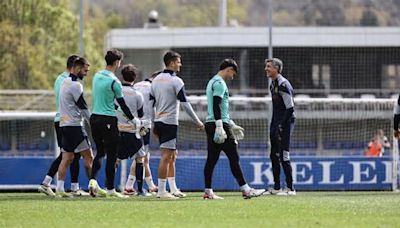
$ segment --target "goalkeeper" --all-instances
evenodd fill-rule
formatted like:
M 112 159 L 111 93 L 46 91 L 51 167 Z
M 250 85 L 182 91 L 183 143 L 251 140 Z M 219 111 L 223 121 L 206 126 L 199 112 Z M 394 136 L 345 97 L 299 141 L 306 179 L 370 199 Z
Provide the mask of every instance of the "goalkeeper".
M 270 90 L 272 99 L 273 110 L 272 119 L 270 127 L 270 134 L 271 150 L 270 157 L 272 165 L 274 183 L 274 187 L 269 190 L 270 193 L 276 195 L 297 195 L 293 185 L 292 168 L 290 162 L 289 148 L 290 142 L 290 137 L 293 130 L 295 119 L 293 95 L 293 89 L 289 81 L 281 75 L 283 64 L 281 60 L 277 58 L 265 60 L 265 70 L 267 77 L 271 78 L 272 82 L 270 86 Z M 281 167 L 281 163 L 286 177 L 286 189 L 282 191 L 280 184 L 280 171 Z
M 208 82 L 206 90 L 208 109 L 208 113 L 205 127 L 207 135 L 208 151 L 207 159 L 204 170 L 205 182 L 205 193 L 203 197 L 205 199 L 223 199 L 214 193 L 211 187 L 213 170 L 219 158 L 221 151 L 224 151 L 229 160 L 231 171 L 238 183 L 242 192 L 242 196 L 246 199 L 259 196 L 265 191 L 263 190 L 257 190 L 249 187 L 245 180 L 239 161 L 239 154 L 237 148 L 237 141 L 244 138 L 244 130 L 242 127 L 238 126 L 230 119 L 229 110 L 229 94 L 226 81 L 233 79 L 238 69 L 237 63 L 232 59 L 224 59 L 220 65 L 218 74 L 216 75 Z

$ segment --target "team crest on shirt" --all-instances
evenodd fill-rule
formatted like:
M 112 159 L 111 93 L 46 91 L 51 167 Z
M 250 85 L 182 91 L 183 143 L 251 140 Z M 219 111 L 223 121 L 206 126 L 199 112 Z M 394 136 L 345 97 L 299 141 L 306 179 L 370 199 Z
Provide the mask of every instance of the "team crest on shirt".
M 108 124 L 106 125 L 107 129 L 110 129 L 111 125 L 112 124 Z

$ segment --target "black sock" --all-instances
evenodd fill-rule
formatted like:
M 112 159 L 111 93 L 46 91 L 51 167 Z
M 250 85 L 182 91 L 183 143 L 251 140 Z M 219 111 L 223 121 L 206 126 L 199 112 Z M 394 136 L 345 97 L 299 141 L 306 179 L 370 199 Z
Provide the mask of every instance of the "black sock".
M 143 163 L 138 163 L 137 162 L 135 171 L 136 173 L 136 180 L 139 194 L 140 193 L 144 192 L 143 191 L 143 178 L 144 170 Z

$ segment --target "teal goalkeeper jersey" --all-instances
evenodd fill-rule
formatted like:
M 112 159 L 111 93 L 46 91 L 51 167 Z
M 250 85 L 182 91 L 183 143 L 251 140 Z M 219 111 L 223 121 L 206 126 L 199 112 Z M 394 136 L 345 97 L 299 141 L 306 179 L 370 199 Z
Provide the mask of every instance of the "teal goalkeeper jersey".
M 103 70 L 96 73 L 93 79 L 92 86 L 92 101 L 93 105 L 92 112 L 94 114 L 110 116 L 116 116 L 114 103 L 114 99 L 123 97 L 122 90 L 122 85 L 118 78 L 117 78 L 113 72 L 107 70 Z
M 222 77 L 217 74 L 209 81 L 207 85 L 206 92 L 208 107 L 208 114 L 206 120 L 206 122 L 214 122 L 215 120 L 213 109 L 213 96 L 217 96 L 222 98 L 221 106 L 221 117 L 223 122 L 228 123 L 229 123 L 230 118 L 229 111 L 229 93 L 228 88 L 225 82 L 222 78 Z
M 59 122 L 60 120 L 60 100 L 59 102 L 60 92 L 61 85 L 63 81 L 63 80 L 69 76 L 69 74 L 68 72 L 64 72 L 58 76 L 55 81 L 54 85 L 54 89 L 56 108 L 56 114 L 54 120 L 54 122 Z

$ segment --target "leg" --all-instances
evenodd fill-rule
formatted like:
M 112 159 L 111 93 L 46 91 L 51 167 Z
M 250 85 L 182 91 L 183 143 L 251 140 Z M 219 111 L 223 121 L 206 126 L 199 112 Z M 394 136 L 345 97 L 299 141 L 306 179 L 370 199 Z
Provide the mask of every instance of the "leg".
M 177 185 L 176 187 L 176 182 L 175 178 L 176 174 L 175 165 L 177 155 L 177 151 L 175 149 L 171 156 L 171 158 L 168 165 L 168 176 L 167 178 L 171 194 L 178 191 Z
M 139 157 L 135 159 L 136 163 L 136 168 L 135 172 L 136 176 L 138 191 L 139 193 L 143 193 L 143 185 L 144 169 L 143 165 L 144 159 L 144 157 Z
M 223 145 L 223 150 L 227 156 L 230 163 L 231 172 L 240 186 L 242 186 L 246 185 L 246 182 L 239 161 L 239 155 L 236 142 L 232 139 L 228 138 L 226 142 Z
M 96 179 L 98 171 L 101 167 L 102 160 L 105 156 L 104 144 L 103 135 L 103 130 L 102 126 L 104 125 L 99 118 L 101 117 L 94 116 L 92 115 L 90 119 L 90 121 L 92 136 L 96 146 L 97 152 L 92 164 L 92 171 L 90 177 L 90 179 Z
M 276 136 L 273 128 L 271 128 L 270 138 L 271 146 L 271 151 L 270 156 L 273 174 L 274 182 L 274 188 L 275 190 L 279 190 L 280 188 L 280 160 L 279 162 L 280 154 L 280 142 L 278 142 L 278 138 Z
M 281 153 L 280 157 L 282 166 L 285 174 L 286 180 L 286 187 L 290 189 L 292 191 L 294 191 L 293 183 L 292 170 L 290 159 L 290 154 L 289 150 L 290 144 L 290 136 L 293 130 L 294 124 L 294 122 L 290 123 L 292 124 L 288 124 L 288 126 L 284 129 L 282 138 L 281 147 Z
M 74 153 L 72 152 L 65 152 L 64 151 L 62 160 L 58 170 L 58 181 L 56 191 L 59 192 L 65 192 L 64 187 L 64 182 L 67 168 L 72 162 L 74 157 Z
M 90 177 L 92 168 L 93 159 L 93 155 L 91 149 L 86 149 L 88 150 L 85 150 L 80 153 L 82 156 L 84 161 L 84 165 L 87 176 Z
M 125 184 L 125 187 L 124 192 L 126 192 L 126 194 L 133 193 L 135 192 L 133 188 L 134 188 L 134 184 L 136 181 L 136 160 L 137 159 L 133 160 L 131 166 L 130 165 L 130 170 L 128 178 Z
M 214 143 L 213 138 L 214 133 L 215 129 L 215 124 L 210 123 L 206 123 L 207 143 L 207 158 L 204 169 L 205 189 L 212 189 L 212 177 L 215 166 L 218 162 L 221 150 L 221 145 L 219 144 Z
M 44 185 L 49 186 L 52 180 L 57 172 L 63 156 L 61 152 L 58 157 L 53 161 L 49 169 L 45 178 L 42 183 Z
M 78 181 L 79 173 L 80 164 L 79 163 L 81 155 L 80 153 L 74 153 L 74 158 L 70 166 L 71 182 L 71 189 L 72 191 L 76 191 L 79 189 L 79 185 Z

